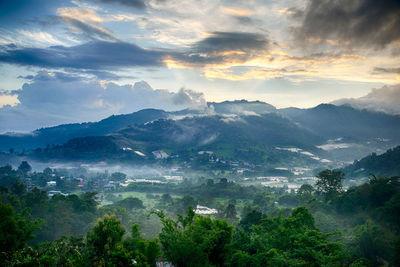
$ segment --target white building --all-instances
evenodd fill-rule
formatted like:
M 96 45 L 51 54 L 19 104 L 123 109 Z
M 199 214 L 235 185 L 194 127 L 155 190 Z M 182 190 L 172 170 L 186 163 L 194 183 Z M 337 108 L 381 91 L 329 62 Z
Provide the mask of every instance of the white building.
M 48 183 L 47 181 L 47 186 L 52 187 L 56 186 L 57 184 L 57 182 L 55 181 L 49 181 Z

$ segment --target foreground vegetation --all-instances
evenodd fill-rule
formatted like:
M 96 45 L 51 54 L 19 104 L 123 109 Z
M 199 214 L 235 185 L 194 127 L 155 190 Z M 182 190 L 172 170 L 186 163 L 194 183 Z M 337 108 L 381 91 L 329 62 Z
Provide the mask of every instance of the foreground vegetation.
M 166 261 L 178 266 L 378 266 L 385 265 L 398 266 L 400 262 L 400 184 L 399 177 L 372 177 L 368 183 L 344 191 L 341 186 L 344 176 L 340 171 L 324 170 L 318 174 L 318 181 L 315 187 L 304 185 L 295 193 L 288 193 L 281 189 L 242 187 L 223 178 L 217 182 L 207 179 L 196 184 L 184 183 L 175 186 L 139 187 L 135 189 L 147 192 L 139 194 L 115 193 L 116 199 L 109 205 L 98 205 L 97 193 L 86 192 L 79 195 L 72 194 L 64 196 L 59 194 L 49 197 L 46 192 L 36 188 L 28 191 L 21 181 L 30 169 L 25 165 L 15 170 L 8 166 L 0 168 L 0 218 L 0 261 L 3 266 L 155 266 L 157 261 Z M 218 214 L 211 216 L 196 215 L 192 208 L 199 204 L 219 207 Z M 191 196 L 180 194 L 185 187 Z M 148 202 L 135 197 L 145 195 Z

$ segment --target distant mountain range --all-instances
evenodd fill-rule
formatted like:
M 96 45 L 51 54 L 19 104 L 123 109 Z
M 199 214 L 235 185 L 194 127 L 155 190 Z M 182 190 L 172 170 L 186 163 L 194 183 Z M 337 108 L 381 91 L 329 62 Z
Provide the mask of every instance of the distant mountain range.
M 62 144 L 73 138 L 89 136 L 101 136 L 106 135 L 132 125 L 144 123 L 162 118 L 167 118 L 168 113 L 162 110 L 150 109 L 145 109 L 134 113 L 123 115 L 114 115 L 102 120 L 98 122 L 76 123 L 72 124 L 65 124 L 53 127 L 43 128 L 36 130 L 30 134 L 6 134 L 0 135 L 0 150 L 7 151 L 11 148 L 18 150 L 27 150 L 54 144 Z
M 75 158 L 84 157 L 93 159 L 107 157 L 111 155 L 139 160 L 150 157 L 152 151 L 162 150 L 172 154 L 208 150 L 217 151 L 221 155 L 242 160 L 248 158 L 278 158 L 277 154 L 290 150 L 277 151 L 276 147 L 287 148 L 297 148 L 313 155 L 338 159 L 344 155 L 351 155 L 344 160 L 353 160 L 367 154 L 400 144 L 400 116 L 363 110 L 358 110 L 348 106 L 339 106 L 324 104 L 308 109 L 289 108 L 285 109 L 277 109 L 273 106 L 264 102 L 240 100 L 217 103 L 210 103 L 202 110 L 185 110 L 174 112 L 166 112 L 162 110 L 146 109 L 130 114 L 112 116 L 98 122 L 69 124 L 39 129 L 28 135 L 0 134 L 0 150 L 7 151 L 11 148 L 17 151 L 48 147 L 42 150 L 41 157 L 60 157 Z
M 376 138 L 382 138 L 400 141 L 400 116 L 366 110 L 359 110 L 346 105 L 338 106 L 330 104 L 322 104 L 313 108 L 307 109 L 288 108 L 279 110 L 280 113 L 290 118 L 297 123 L 328 139 L 343 138 L 352 138 L 358 140 Z

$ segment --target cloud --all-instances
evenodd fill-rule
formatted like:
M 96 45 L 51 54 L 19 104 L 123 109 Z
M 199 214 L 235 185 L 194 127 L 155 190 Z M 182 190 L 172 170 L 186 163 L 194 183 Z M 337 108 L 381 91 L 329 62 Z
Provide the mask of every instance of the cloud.
M 367 47 L 377 49 L 381 49 L 391 44 L 400 40 L 400 2 L 397 0 L 387 0 L 383 1 L 369 0 L 350 1 L 346 0 L 310 0 L 303 17 L 300 26 L 294 28 L 294 32 L 298 40 L 308 43 L 323 43 L 329 41 L 334 42 L 349 47 Z
M 358 109 L 368 109 L 370 110 L 400 115 L 400 84 L 392 86 L 385 86 L 379 89 L 374 89 L 368 94 L 362 97 L 358 98 L 353 98 L 341 99 L 331 102 L 336 105 L 341 105 L 346 104 Z
M 158 50 L 144 49 L 134 44 L 122 42 L 94 41 L 79 45 L 73 46 L 52 46 L 45 48 L 37 48 L 10 46 L 8 45 L 0 46 L 0 62 L 7 63 L 48 68 L 68 68 L 86 70 L 106 70 L 137 66 L 158 66 L 178 64 L 187 67 L 202 67 L 209 64 L 242 63 L 263 53 L 268 49 L 269 41 L 264 35 L 252 33 L 238 32 L 213 32 L 207 37 L 199 41 L 192 44 L 190 48 L 182 51 L 174 50 Z
M 117 41 L 118 39 L 108 30 L 104 28 L 100 23 L 103 22 L 103 18 L 93 11 L 74 7 L 65 7 L 63 8 L 58 8 L 57 12 L 60 17 L 60 19 L 69 25 L 70 30 L 77 32 L 92 40 L 96 40 L 98 39 L 112 41 Z
M 144 81 L 138 82 L 133 85 L 120 85 L 113 83 L 101 83 L 96 80 L 60 72 L 50 72 L 42 71 L 32 78 L 30 83 L 25 83 L 20 90 L 14 91 L 8 94 L 4 93 L 1 97 L 17 95 L 19 103 L 14 106 L 5 106 L 0 109 L 0 132 L 11 131 L 29 131 L 37 128 L 67 123 L 90 121 L 97 121 L 113 114 L 122 114 L 134 112 L 146 108 L 157 108 L 169 111 L 190 108 L 205 108 L 206 104 L 203 94 L 186 89 L 180 89 L 177 93 L 159 89 L 154 89 Z
M 213 32 L 206 38 L 200 41 L 193 45 L 192 50 L 196 51 L 200 53 L 204 52 L 207 53 L 219 51 L 244 51 L 261 50 L 266 48 L 268 41 L 265 36 L 259 34 L 243 32 Z
M 98 2 L 106 4 L 118 4 L 124 6 L 133 8 L 138 9 L 145 9 L 146 7 L 146 1 L 140 0 L 91 0 L 94 2 Z
M 238 9 L 227 7 L 223 7 L 221 8 L 222 12 L 233 15 L 238 16 L 250 16 L 254 14 L 254 11 L 246 9 Z
M 18 104 L 19 103 L 17 97 L 17 95 L 12 93 L 5 93 L 1 91 L 0 92 L 0 109 L 5 106 L 14 106 Z
M 163 52 L 144 49 L 134 44 L 119 42 L 94 41 L 84 44 L 70 47 L 62 46 L 53 46 L 46 48 L 15 48 L 8 46 L 0 46 L 0 62 L 22 65 L 34 66 L 48 68 L 72 68 L 79 69 L 102 70 L 115 68 L 139 66 L 159 66 L 163 65 L 162 60 Z
M 387 68 L 379 67 L 375 67 L 373 72 L 375 73 L 394 74 L 400 74 L 400 68 Z
M 268 49 L 269 41 L 266 36 L 260 34 L 243 32 L 211 32 L 209 36 L 191 45 L 191 47 L 182 53 L 171 53 L 165 62 L 170 66 L 181 64 L 185 66 L 200 67 L 210 64 L 223 64 L 227 62 L 231 63 L 238 62 L 244 62 L 264 52 Z

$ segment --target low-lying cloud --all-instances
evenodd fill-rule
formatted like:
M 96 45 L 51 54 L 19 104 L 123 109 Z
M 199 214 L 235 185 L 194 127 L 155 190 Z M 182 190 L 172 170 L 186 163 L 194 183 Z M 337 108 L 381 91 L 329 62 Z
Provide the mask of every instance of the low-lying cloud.
M 351 98 L 341 99 L 331 102 L 336 105 L 341 105 L 346 104 L 358 109 L 365 109 L 392 114 L 400 115 L 400 84 L 392 86 L 385 86 L 379 89 L 374 89 L 368 94 L 362 97 L 358 98 Z
M 113 83 L 101 83 L 95 80 L 58 72 L 52 73 L 43 71 L 32 77 L 31 83 L 25 83 L 20 90 L 10 92 L 18 95 L 19 104 L 12 106 L 7 105 L 0 109 L 0 132 L 13 131 L 30 131 L 42 127 L 52 126 L 65 123 L 96 121 L 114 114 L 122 114 L 134 112 L 146 108 L 155 108 L 170 111 L 188 108 L 201 108 L 207 106 L 203 94 L 182 88 L 177 93 L 159 89 L 154 89 L 144 81 L 138 82 L 133 85 L 120 85 Z

